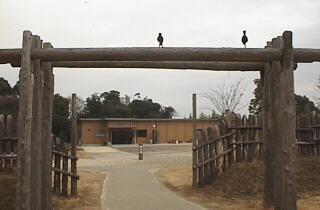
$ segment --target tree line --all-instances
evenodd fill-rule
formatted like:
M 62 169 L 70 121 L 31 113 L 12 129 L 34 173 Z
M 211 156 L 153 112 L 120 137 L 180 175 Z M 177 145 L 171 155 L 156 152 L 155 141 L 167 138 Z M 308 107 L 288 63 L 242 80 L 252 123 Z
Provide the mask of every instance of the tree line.
M 140 93 L 135 94 L 132 98 L 127 95 L 122 97 L 119 91 L 111 90 L 112 91 L 100 93 L 102 94 L 94 93 L 84 101 L 80 98 L 77 98 L 78 116 L 82 118 L 172 118 L 176 112 L 174 108 L 170 106 L 164 106 L 147 97 L 141 98 Z M 71 123 L 70 119 L 71 115 L 70 105 L 71 97 L 65 97 L 56 92 L 53 98 L 52 121 L 52 133 L 57 136 L 68 141 L 70 138 L 70 127 Z M 14 119 L 17 119 L 19 108 L 19 81 L 12 88 L 8 81 L 1 77 L 0 78 L 0 114 L 9 114 L 13 115 Z

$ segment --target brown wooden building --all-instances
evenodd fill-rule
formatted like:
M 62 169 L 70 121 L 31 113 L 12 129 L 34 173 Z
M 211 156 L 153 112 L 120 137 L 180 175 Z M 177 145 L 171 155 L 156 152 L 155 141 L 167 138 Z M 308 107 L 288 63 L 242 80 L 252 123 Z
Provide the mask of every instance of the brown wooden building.
M 191 142 L 192 138 L 192 120 L 182 119 L 147 119 L 125 118 L 79 118 L 80 141 L 85 145 L 88 144 L 125 144 L 148 143 L 174 143 L 177 141 L 181 143 Z M 217 122 L 216 120 L 197 120 L 197 129 L 207 128 Z

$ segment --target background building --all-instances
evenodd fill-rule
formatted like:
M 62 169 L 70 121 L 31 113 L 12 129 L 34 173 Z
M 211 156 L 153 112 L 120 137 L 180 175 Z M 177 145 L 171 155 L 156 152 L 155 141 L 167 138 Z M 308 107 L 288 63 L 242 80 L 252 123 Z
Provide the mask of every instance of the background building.
M 182 119 L 147 119 L 125 118 L 81 118 L 79 121 L 80 136 L 82 144 L 123 144 L 150 143 L 174 143 L 177 141 L 181 143 L 191 142 L 192 138 L 192 120 Z M 217 120 L 197 120 L 197 129 L 204 129 L 218 122 Z

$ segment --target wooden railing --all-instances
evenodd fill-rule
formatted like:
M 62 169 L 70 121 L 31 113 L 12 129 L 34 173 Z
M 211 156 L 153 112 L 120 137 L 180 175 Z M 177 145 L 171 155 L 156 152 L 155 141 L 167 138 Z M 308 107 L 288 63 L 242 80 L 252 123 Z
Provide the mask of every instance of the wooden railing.
M 52 171 L 54 172 L 53 185 L 53 191 L 56 195 L 60 195 L 66 197 L 70 195 L 75 196 L 77 195 L 77 182 L 79 178 L 78 174 L 77 173 L 77 164 L 78 158 L 75 156 L 70 155 L 70 151 L 66 149 L 67 148 L 61 145 L 57 145 L 55 149 L 55 150 L 52 151 L 52 156 L 53 164 Z M 71 185 L 70 190 L 68 190 L 70 185 L 69 184 L 71 181 Z
M 11 169 L 16 166 L 17 152 L 17 137 L 14 137 L 15 130 L 14 129 L 13 119 L 11 115 L 6 116 L 2 114 L 0 116 L 0 170 L 3 169 Z
M 197 136 L 197 146 L 192 147 L 197 156 L 193 157 L 196 164 L 192 167 L 197 170 L 197 182 L 199 186 L 211 183 L 218 175 L 224 171 L 233 164 L 234 160 L 232 142 L 236 132 L 234 132 L 224 135 L 217 137 L 219 131 L 214 128 L 210 128 L 198 131 Z
M 226 170 L 233 164 L 237 162 L 248 162 L 263 158 L 263 136 L 261 124 L 261 119 L 257 116 L 244 116 L 240 119 L 234 119 L 235 126 L 227 127 L 226 121 L 221 121 L 220 124 L 209 128 L 197 131 L 196 143 L 193 147 L 193 169 L 197 169 L 196 173 L 193 173 L 194 179 L 199 187 L 201 186 L 212 183 L 220 174 Z M 320 156 L 320 125 L 310 125 L 304 128 L 300 127 L 296 128 L 296 149 L 297 155 L 305 157 L 310 156 Z M 320 118 L 315 118 L 313 122 L 318 122 Z

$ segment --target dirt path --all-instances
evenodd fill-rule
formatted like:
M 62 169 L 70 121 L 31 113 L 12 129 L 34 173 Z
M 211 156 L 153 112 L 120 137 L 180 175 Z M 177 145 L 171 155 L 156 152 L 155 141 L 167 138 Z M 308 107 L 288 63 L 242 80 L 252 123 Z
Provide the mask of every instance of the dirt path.
M 108 176 L 104 184 L 104 192 L 102 196 L 101 207 L 107 210 L 155 210 L 159 209 L 174 210 L 180 209 L 189 210 L 193 210 L 204 209 L 198 205 L 186 200 L 166 187 L 157 180 L 153 174 L 156 171 L 160 168 L 178 165 L 191 165 L 191 145 L 153 145 L 145 147 L 144 160 L 139 162 L 137 152 L 137 145 L 125 147 L 121 146 L 110 152 L 101 153 L 97 153 L 90 158 L 86 159 L 82 159 L 79 163 L 79 170 L 107 172 Z

